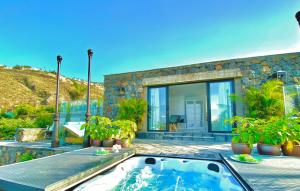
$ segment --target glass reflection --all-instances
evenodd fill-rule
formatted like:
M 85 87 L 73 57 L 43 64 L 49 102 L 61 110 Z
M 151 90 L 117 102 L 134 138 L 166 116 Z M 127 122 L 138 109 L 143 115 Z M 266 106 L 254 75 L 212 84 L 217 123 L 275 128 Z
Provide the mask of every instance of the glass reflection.
M 230 118 L 233 117 L 233 103 L 230 96 L 233 92 L 233 85 L 232 81 L 227 81 L 223 82 L 213 82 L 209 83 L 210 89 L 210 98 L 211 120 L 211 130 L 214 131 L 231 131 L 232 127 L 229 123 L 225 123 L 225 120 Z

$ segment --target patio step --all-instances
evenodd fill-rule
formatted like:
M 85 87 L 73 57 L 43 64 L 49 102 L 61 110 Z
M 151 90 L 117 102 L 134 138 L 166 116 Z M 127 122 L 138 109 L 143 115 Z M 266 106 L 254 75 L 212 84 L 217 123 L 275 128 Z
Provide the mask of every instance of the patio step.
M 200 132 L 138 132 L 137 134 L 137 138 L 144 139 L 163 140 L 178 140 L 191 141 L 195 141 L 214 142 L 212 141 L 219 142 L 231 142 L 231 137 L 232 137 L 231 133 L 218 133 Z
M 212 133 L 202 132 L 164 132 L 164 135 L 171 136 L 208 136 L 208 137 L 213 135 Z
M 189 141 L 210 142 L 214 142 L 214 137 L 200 136 L 180 136 L 168 135 L 164 135 L 163 138 L 165 140 L 178 140 Z

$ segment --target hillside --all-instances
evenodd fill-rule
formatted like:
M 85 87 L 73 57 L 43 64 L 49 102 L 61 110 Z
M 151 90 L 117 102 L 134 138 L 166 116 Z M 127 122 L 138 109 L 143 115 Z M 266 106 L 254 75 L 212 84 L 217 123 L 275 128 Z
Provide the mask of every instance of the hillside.
M 34 70 L 30 68 L 7 68 L 0 65 L 0 108 L 4 108 L 8 109 L 13 107 L 21 103 L 28 103 L 34 105 L 46 105 L 55 103 L 56 79 L 56 74 L 39 70 Z M 63 77 L 61 77 L 60 86 L 60 100 L 64 100 L 68 101 L 71 100 L 72 92 L 76 91 L 79 87 L 80 94 L 79 96 L 82 100 L 86 94 L 86 89 L 87 85 L 86 82 L 75 80 Z M 97 84 L 93 83 L 91 90 L 91 98 L 96 99 L 103 96 L 103 87 L 101 84 Z

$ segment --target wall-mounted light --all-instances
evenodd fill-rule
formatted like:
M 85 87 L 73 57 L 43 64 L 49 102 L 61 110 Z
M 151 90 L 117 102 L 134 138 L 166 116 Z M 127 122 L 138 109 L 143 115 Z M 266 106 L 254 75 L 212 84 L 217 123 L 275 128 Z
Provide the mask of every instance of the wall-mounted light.
M 282 81 L 286 84 L 287 82 L 287 72 L 282 70 L 280 70 L 272 74 L 272 78 L 274 79 L 278 79 Z

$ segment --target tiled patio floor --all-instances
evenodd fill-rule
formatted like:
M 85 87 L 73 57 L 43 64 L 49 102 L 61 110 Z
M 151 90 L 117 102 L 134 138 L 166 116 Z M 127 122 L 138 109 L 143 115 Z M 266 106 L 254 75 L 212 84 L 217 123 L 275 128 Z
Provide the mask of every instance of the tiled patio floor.
M 136 139 L 134 142 L 134 147 L 136 148 L 136 152 L 142 154 L 157 154 L 181 156 L 211 158 L 219 158 L 218 153 L 221 153 L 226 159 L 238 172 L 254 190 L 271 191 L 300 191 L 300 158 L 280 156 L 278 157 L 263 156 L 263 161 L 259 164 L 247 164 L 235 162 L 229 159 L 230 155 L 232 155 L 231 147 L 229 143 L 214 143 L 210 144 L 197 142 L 169 141 L 147 140 Z M 256 155 L 256 150 L 254 150 L 254 155 Z
M 139 139 L 135 139 L 134 141 L 134 145 L 137 154 L 157 154 L 177 156 L 196 157 L 216 159 L 220 159 L 219 154 L 217 153 L 222 153 L 224 154 L 231 153 L 231 148 L 230 144 L 226 143 L 220 143 L 216 144 L 208 143 L 201 143 L 190 141 L 186 141 L 164 140 L 159 140 Z

